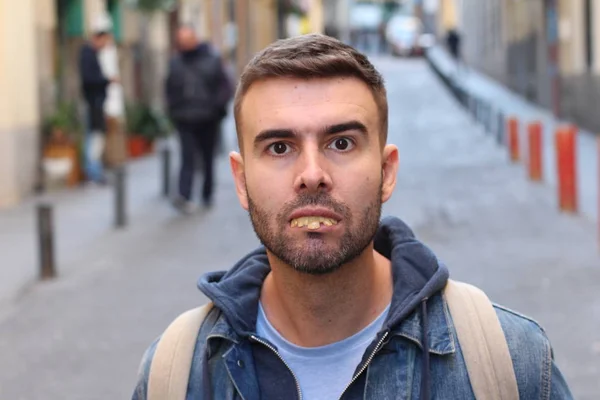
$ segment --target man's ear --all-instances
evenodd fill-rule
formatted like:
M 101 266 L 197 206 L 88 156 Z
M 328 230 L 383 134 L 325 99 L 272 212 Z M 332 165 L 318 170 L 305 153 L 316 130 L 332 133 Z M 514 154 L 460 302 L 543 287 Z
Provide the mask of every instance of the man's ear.
M 399 168 L 399 153 L 398 148 L 394 145 L 385 145 L 383 152 L 382 177 L 382 203 L 387 202 L 391 197 L 396 184 L 398 170 Z
M 230 164 L 236 188 L 236 192 L 241 205 L 245 210 L 248 210 L 248 196 L 246 187 L 245 172 L 244 161 L 240 153 L 234 151 L 229 154 Z

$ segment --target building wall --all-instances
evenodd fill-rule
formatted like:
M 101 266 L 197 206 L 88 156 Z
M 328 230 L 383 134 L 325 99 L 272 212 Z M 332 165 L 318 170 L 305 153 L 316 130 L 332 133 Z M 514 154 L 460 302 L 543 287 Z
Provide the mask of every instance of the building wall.
M 457 6 L 462 6 L 462 3 L 460 3 L 456 0 L 438 0 L 437 29 L 436 33 L 438 38 L 443 38 L 449 29 L 456 27 L 459 23 L 459 12 L 462 11 L 470 12 L 474 11 L 464 7 L 459 10 Z M 469 0 L 462 0 L 467 1 Z
M 120 59 L 120 71 L 124 94 L 126 101 L 131 101 L 139 96 L 141 92 L 141 72 L 137 69 L 141 69 L 141 63 L 135 61 L 139 56 L 139 46 L 141 38 L 141 15 L 133 9 L 125 6 L 122 11 L 122 40 L 118 47 Z
M 95 20 L 100 15 L 105 13 L 106 11 L 107 4 L 106 0 L 84 0 L 84 16 L 85 28 L 86 36 L 89 36 L 90 32 Z
M 235 11 L 234 9 L 237 34 L 237 39 L 235 55 L 236 61 L 236 73 L 240 75 L 244 67 L 254 54 L 278 39 L 278 6 L 276 0 L 235 0 Z
M 37 84 L 36 31 L 36 22 L 35 0 L 0 0 L 0 85 L 2 92 L 0 99 L 0 208 L 7 207 L 16 204 L 33 186 L 36 179 L 36 162 L 38 151 L 39 97 Z
M 542 95 L 545 91 L 547 85 L 543 79 L 547 74 L 545 59 L 547 55 L 544 28 L 544 7 L 542 2 L 510 2 L 505 3 L 506 17 L 505 29 L 510 32 L 506 52 L 507 71 L 505 83 L 514 90 L 532 101 L 546 105 L 547 99 Z
M 600 114 L 597 110 L 597 105 L 600 101 L 600 35 L 600 5 L 595 1 L 591 2 L 592 41 L 593 57 L 592 64 L 588 66 L 585 39 L 585 15 L 584 0 L 576 2 L 561 1 L 560 5 L 561 19 L 560 51 L 561 73 L 560 91 L 561 97 L 561 117 L 575 121 L 583 127 L 595 132 L 600 132 Z
M 324 9 L 324 29 L 326 29 L 328 34 L 332 34 L 339 39 L 346 42 L 350 43 L 350 29 L 349 24 L 350 16 L 350 5 L 353 0 L 323 0 L 322 5 Z
M 455 19 L 463 35 L 463 51 L 468 64 L 494 78 L 528 99 L 558 113 L 559 117 L 576 122 L 582 127 L 600 133 L 600 117 L 596 105 L 600 103 L 600 5 L 596 0 L 591 0 L 591 24 L 590 28 L 592 59 L 590 64 L 587 59 L 585 0 L 496 1 L 492 0 L 441 0 L 438 15 L 438 34 L 442 35 Z M 558 15 L 557 30 L 558 34 L 557 85 L 554 84 L 553 69 L 554 64 L 549 36 L 551 30 L 548 13 L 554 1 L 556 5 Z M 453 17 L 453 4 L 458 7 L 458 16 Z
M 309 13 L 308 15 L 311 33 L 324 33 L 325 22 L 324 11 L 322 0 L 310 0 L 309 7 Z
M 155 13 L 149 19 L 148 31 L 149 37 L 148 36 L 149 65 L 144 65 L 144 73 L 147 77 L 147 87 L 148 91 L 146 94 L 150 103 L 157 107 L 162 107 L 164 98 L 163 83 L 166 75 L 169 56 L 169 52 L 168 19 L 166 13 Z
M 57 22 L 56 17 L 56 0 L 37 0 L 36 15 L 36 34 L 35 43 L 37 58 L 37 75 L 40 109 L 40 115 L 48 115 L 52 110 L 55 102 L 57 85 L 55 79 L 56 47 Z
M 545 8 L 544 1 L 482 0 L 458 0 L 458 25 L 463 37 L 463 51 L 467 64 L 483 72 L 534 102 L 550 107 L 552 102 L 551 89 L 551 81 L 549 77 L 548 54 L 545 26 Z

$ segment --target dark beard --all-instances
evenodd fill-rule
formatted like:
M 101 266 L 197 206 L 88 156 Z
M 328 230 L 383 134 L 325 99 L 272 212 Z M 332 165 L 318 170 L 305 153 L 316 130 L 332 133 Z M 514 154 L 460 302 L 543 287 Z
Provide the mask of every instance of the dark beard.
M 254 231 L 263 245 L 275 256 L 299 272 L 315 275 L 329 274 L 337 270 L 343 265 L 358 257 L 369 245 L 373 239 L 378 228 L 381 214 L 381 184 L 376 196 L 362 211 L 353 215 L 345 204 L 334 200 L 325 192 L 314 194 L 301 194 L 293 202 L 286 204 L 278 214 L 275 220 L 276 228 L 272 229 L 269 225 L 269 213 L 263 210 L 253 201 L 248 191 L 249 212 Z M 320 206 L 333 210 L 342 217 L 345 230 L 338 244 L 327 244 L 323 238 L 323 234 L 315 232 L 307 232 L 303 244 L 295 243 L 291 237 L 285 235 L 285 230 L 289 225 L 288 217 L 294 210 L 307 206 Z

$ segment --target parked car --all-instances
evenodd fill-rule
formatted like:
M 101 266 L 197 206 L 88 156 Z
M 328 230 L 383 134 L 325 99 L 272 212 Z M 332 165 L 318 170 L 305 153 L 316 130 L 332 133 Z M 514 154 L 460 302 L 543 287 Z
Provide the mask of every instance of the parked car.
M 405 57 L 410 56 L 419 56 L 423 54 L 426 47 L 431 46 L 431 39 L 430 35 L 423 35 L 423 27 L 421 21 L 417 18 L 413 16 L 401 15 L 395 15 L 388 20 L 386 31 L 386 38 L 390 46 L 393 55 Z

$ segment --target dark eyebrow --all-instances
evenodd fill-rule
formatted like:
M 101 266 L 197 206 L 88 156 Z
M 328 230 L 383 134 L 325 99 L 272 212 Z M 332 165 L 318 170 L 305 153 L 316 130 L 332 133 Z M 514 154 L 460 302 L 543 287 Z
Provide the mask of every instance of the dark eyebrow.
M 296 135 L 292 130 L 288 129 L 271 129 L 265 130 L 260 132 L 254 139 L 254 145 L 256 146 L 262 142 L 267 141 L 273 139 L 287 139 L 294 138 Z
M 367 133 L 367 129 L 365 125 L 358 121 L 355 120 L 337 124 L 326 127 L 325 132 L 327 134 L 335 134 L 350 131 L 358 131 L 366 135 Z

